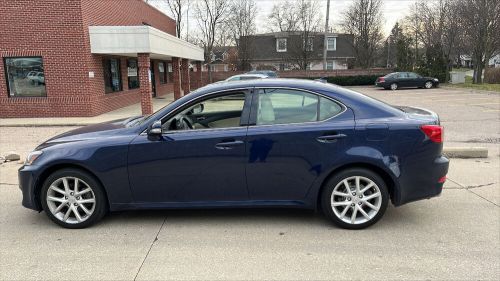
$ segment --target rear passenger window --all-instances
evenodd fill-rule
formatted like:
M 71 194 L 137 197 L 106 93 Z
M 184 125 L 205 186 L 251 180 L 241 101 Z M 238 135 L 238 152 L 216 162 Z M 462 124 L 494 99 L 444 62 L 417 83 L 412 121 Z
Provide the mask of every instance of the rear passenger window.
M 337 103 L 333 101 L 323 97 L 320 97 L 320 104 L 319 117 L 319 121 L 325 120 L 334 116 L 338 114 L 342 111 L 342 107 Z
M 342 111 L 342 107 L 335 102 L 311 93 L 297 90 L 283 89 L 259 89 L 258 97 L 257 125 L 284 124 L 312 122 L 324 120 L 336 115 Z

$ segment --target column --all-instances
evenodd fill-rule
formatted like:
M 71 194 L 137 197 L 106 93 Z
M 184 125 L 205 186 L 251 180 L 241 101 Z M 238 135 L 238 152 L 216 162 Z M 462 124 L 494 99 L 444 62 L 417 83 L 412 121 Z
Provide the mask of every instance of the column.
M 152 88 L 149 74 L 150 66 L 150 57 L 149 53 L 138 53 L 138 62 L 139 74 L 138 72 L 140 86 L 141 104 L 142 114 L 145 115 L 153 113 L 152 98 Z
M 202 81 L 202 63 L 201 61 L 197 61 L 196 64 L 196 71 L 197 69 L 196 76 L 196 82 L 197 88 L 199 88 L 203 86 Z
M 177 57 L 172 57 L 172 64 L 173 78 L 174 98 L 176 100 L 180 98 L 181 98 L 180 73 L 180 64 L 179 66 L 180 59 Z
M 184 91 L 184 95 L 188 94 L 190 91 L 190 86 L 189 67 L 189 60 L 187 59 L 182 59 L 181 66 L 181 71 L 182 79 L 181 77 L 182 85 L 182 90 Z

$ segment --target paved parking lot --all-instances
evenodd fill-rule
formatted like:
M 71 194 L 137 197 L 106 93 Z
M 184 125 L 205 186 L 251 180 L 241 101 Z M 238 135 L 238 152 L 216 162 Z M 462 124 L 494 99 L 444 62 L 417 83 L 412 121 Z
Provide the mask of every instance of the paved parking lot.
M 348 231 L 334 227 L 320 214 L 298 210 L 211 210 L 122 212 L 109 215 L 97 226 L 81 230 L 67 230 L 54 225 L 44 214 L 25 209 L 20 205 L 21 195 L 17 185 L 16 171 L 21 165 L 17 163 L 0 164 L 0 280 L 93 280 L 97 279 L 114 280 L 251 279 L 270 280 L 385 279 L 399 280 L 434 279 L 440 280 L 475 279 L 499 280 L 500 272 L 500 167 L 499 158 L 500 126 L 499 95 L 447 89 L 383 91 L 369 87 L 357 88 L 357 90 L 394 104 L 422 106 L 438 112 L 446 129 L 446 139 L 449 145 L 487 146 L 491 151 L 488 159 L 452 159 L 449 176 L 441 197 L 413 203 L 397 208 L 390 207 L 382 220 L 372 227 L 361 231 Z M 45 139 L 73 127 L 0 127 L 0 153 L 15 149 L 24 155 Z

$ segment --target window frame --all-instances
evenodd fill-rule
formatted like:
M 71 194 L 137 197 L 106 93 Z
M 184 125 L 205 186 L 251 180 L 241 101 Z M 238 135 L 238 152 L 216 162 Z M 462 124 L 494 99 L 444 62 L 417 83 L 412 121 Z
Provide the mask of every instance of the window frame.
M 276 38 L 276 52 L 287 52 L 287 48 L 288 46 L 287 41 L 288 41 L 286 37 L 281 37 L 283 38 Z M 280 50 L 279 45 L 280 40 L 284 40 L 285 42 L 285 48 Z
M 156 119 L 157 120 L 161 121 L 162 125 L 177 114 L 197 103 L 213 98 L 230 95 L 242 92 L 245 94 L 245 99 L 240 120 L 240 126 L 235 127 L 219 128 L 208 128 L 192 130 L 179 130 L 162 132 L 162 135 L 191 133 L 212 131 L 216 131 L 237 129 L 246 128 L 249 126 L 248 123 L 250 117 L 250 113 L 252 100 L 252 88 L 235 88 L 237 89 L 224 90 L 213 92 L 207 93 L 178 106 L 162 116 Z M 140 134 L 142 135 L 147 134 L 147 128 Z
M 137 58 L 127 58 L 127 85 L 129 90 L 134 89 L 139 89 L 140 87 L 139 73 L 138 60 Z M 130 76 L 129 77 L 128 72 L 129 74 L 128 69 L 130 66 L 130 61 L 133 60 L 136 62 L 137 75 L 135 76 Z M 137 77 L 138 84 L 137 87 L 131 87 L 130 84 L 130 77 Z
M 327 51 L 336 51 L 336 45 L 337 37 L 335 36 L 327 36 Z M 335 40 L 334 41 L 333 48 L 330 48 L 330 44 L 328 42 L 329 38 L 330 40 L 331 38 Z
M 7 68 L 7 59 L 26 58 L 39 58 L 41 59 L 42 67 L 44 64 L 42 55 L 36 55 L 34 56 L 8 56 L 2 57 L 3 59 L 4 75 L 6 82 L 6 93 L 8 98 L 46 98 L 48 97 L 46 80 L 45 77 L 45 66 L 43 69 L 44 79 L 45 95 L 35 96 L 11 96 L 10 94 L 11 90 L 10 89 L 9 76 Z M 33 70 L 32 70 L 27 73 L 33 72 Z
M 118 93 L 123 91 L 123 79 L 121 71 L 122 71 L 121 66 L 121 58 L 119 57 L 103 57 L 103 73 L 107 70 L 104 68 L 108 66 L 108 65 L 106 65 L 105 61 L 117 60 L 117 72 L 119 77 L 120 85 L 119 90 L 115 91 L 107 91 L 106 88 L 106 79 L 103 79 L 104 85 L 104 92 L 105 94 L 109 94 Z M 111 74 L 109 78 L 110 80 L 110 85 L 112 85 L 112 76 Z M 111 69 L 111 63 L 109 63 L 109 69 L 110 67 Z M 105 78 L 104 74 L 102 78 Z
M 324 122 L 328 122 L 329 120 L 333 119 L 347 111 L 347 106 L 338 100 L 327 95 L 305 89 L 289 87 L 255 87 L 252 92 L 251 113 L 249 120 L 249 127 L 257 127 L 280 126 L 291 126 L 312 124 L 316 124 Z M 257 91 L 261 89 L 280 89 L 300 91 L 318 96 L 318 107 L 317 118 L 319 117 L 320 97 L 322 97 L 332 101 L 336 103 L 343 108 L 339 113 L 323 120 L 310 121 L 290 123 L 276 124 L 267 124 L 257 125 L 258 99 L 259 93 Z
M 166 74 L 167 72 L 167 64 L 163 61 L 158 61 L 157 64 L 159 80 L 159 84 L 161 85 L 169 83 L 168 82 Z M 163 66 L 163 72 L 160 71 L 160 64 L 164 65 Z M 163 78 L 163 82 L 162 80 Z

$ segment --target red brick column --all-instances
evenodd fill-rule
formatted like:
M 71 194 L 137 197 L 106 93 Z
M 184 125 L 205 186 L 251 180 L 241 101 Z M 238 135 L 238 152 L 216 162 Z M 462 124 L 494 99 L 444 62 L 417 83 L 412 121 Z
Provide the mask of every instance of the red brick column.
M 201 61 L 197 61 L 196 64 L 196 83 L 198 88 L 202 87 L 202 63 Z
M 152 98 L 152 88 L 150 80 L 149 82 L 150 58 L 149 53 L 139 53 L 138 55 L 139 81 L 140 85 L 141 103 L 142 114 L 144 115 L 153 113 Z
M 174 99 L 176 100 L 182 97 L 181 93 L 180 76 L 180 67 L 179 63 L 180 59 L 176 57 L 172 57 L 172 65 L 173 77 Z
M 181 66 L 181 71 L 182 79 L 181 77 L 182 85 L 182 90 L 184 91 L 184 95 L 188 94 L 190 91 L 190 85 L 189 66 L 189 60 L 187 59 L 182 59 Z

